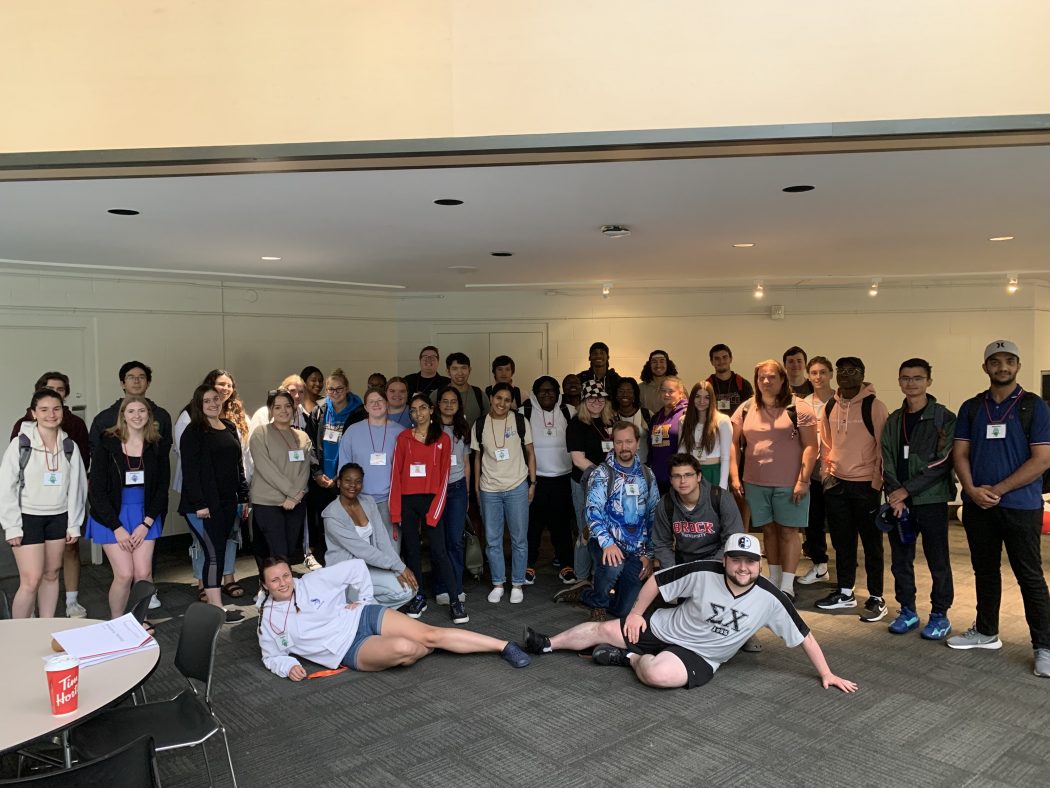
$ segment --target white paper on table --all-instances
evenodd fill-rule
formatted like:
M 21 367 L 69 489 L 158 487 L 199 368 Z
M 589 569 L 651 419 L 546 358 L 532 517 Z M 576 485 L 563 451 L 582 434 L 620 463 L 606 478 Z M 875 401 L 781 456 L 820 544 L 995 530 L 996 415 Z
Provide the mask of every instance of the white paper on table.
M 130 613 L 114 620 L 54 633 L 51 635 L 67 653 L 78 658 L 81 668 L 148 649 L 157 647 L 157 643 Z

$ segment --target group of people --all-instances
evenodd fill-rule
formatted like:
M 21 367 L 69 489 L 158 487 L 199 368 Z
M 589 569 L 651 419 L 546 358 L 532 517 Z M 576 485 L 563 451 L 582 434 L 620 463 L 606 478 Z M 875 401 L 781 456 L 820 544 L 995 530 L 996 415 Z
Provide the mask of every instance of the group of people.
M 181 493 L 178 508 L 192 531 L 201 599 L 221 607 L 223 596 L 244 596 L 233 563 L 248 518 L 261 581 L 259 634 L 267 667 L 294 680 L 306 675 L 291 653 L 328 665 L 370 670 L 413 662 L 430 650 L 497 651 L 518 667 L 529 659 L 516 644 L 416 623 L 433 599 L 457 626 L 469 622 L 463 588 L 465 530 L 473 511 L 483 525 L 492 604 L 521 602 L 537 575 L 542 534 L 549 532 L 557 579 L 565 586 L 554 599 L 589 609 L 591 622 L 549 639 L 529 629 L 522 645 L 533 653 L 598 645 L 595 662 L 630 665 L 643 682 L 657 686 L 699 686 L 738 648 L 759 649 L 751 623 L 767 624 L 790 645 L 802 645 L 827 685 L 850 691 L 856 685 L 833 676 L 793 605 L 797 584 L 830 582 L 827 533 L 835 555 L 834 589 L 815 604 L 819 610 L 854 609 L 858 540 L 863 544 L 868 596 L 860 618 L 870 624 L 888 616 L 883 587 L 883 533 L 887 533 L 899 612 L 888 628 L 894 635 L 914 631 L 955 648 L 997 649 L 1001 552 L 1004 544 L 1024 599 L 1038 676 L 1050 676 L 1050 602 L 1040 560 L 1043 473 L 1050 467 L 1050 410 L 1016 383 L 1021 354 L 1011 341 L 990 343 L 982 364 L 991 386 L 954 414 L 929 394 L 933 369 L 923 358 L 906 359 L 898 368 L 903 404 L 891 414 L 866 379 L 862 359 L 810 357 L 798 346 L 756 365 L 749 380 L 733 370 L 731 348 L 718 344 L 708 352 L 714 373 L 687 389 L 668 353 L 654 349 L 637 380 L 616 373 L 604 342 L 589 347 L 589 368 L 561 379 L 539 376 L 526 396 L 514 384 L 514 361 L 502 355 L 492 361 L 493 383 L 483 388 L 470 383 L 471 360 L 462 352 L 448 354 L 443 376 L 437 347 L 422 348 L 419 371 L 400 377 L 370 376 L 363 397 L 352 393 L 346 374 L 309 367 L 280 381 L 260 410 L 248 417 L 229 370 L 211 370 L 175 420 L 145 396 L 153 371 L 133 360 L 118 372 L 125 395 L 95 418 L 89 430 L 64 404 L 70 381 L 55 371 L 42 376 L 0 466 L 0 516 L 21 573 L 14 615 L 55 615 L 59 570 L 66 559 L 67 615 L 81 615 L 72 568 L 87 504 L 86 535 L 102 545 L 113 569 L 110 613 L 121 614 L 133 581 L 152 577 L 152 543 L 162 532 L 169 487 Z M 963 517 L 979 597 L 975 624 L 952 637 L 953 578 L 948 555 L 948 507 L 956 496 L 955 477 L 962 487 Z M 913 564 L 920 535 L 933 582 L 930 613 L 923 627 L 918 611 Z M 321 622 L 301 620 L 300 590 L 305 593 Z M 768 577 L 759 577 L 761 552 L 747 530 L 761 531 Z M 432 570 L 428 589 L 421 570 L 424 541 L 429 547 Z M 296 579 L 290 569 L 301 561 L 311 573 Z M 803 553 L 812 563 L 805 575 L 797 572 Z M 503 544 L 510 541 L 510 578 Z

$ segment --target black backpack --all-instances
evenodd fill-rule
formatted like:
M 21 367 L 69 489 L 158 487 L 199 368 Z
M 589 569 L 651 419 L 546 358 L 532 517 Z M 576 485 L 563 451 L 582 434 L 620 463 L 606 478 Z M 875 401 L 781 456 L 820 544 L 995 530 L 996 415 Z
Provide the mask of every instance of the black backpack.
M 580 483 L 586 493 L 590 479 L 596 469 L 605 462 L 597 464 L 593 464 L 583 471 L 580 481 Z M 648 488 L 657 485 L 656 479 L 650 468 L 646 464 L 641 464 L 642 474 Z M 615 483 L 615 475 L 610 472 L 607 478 L 607 497 L 613 494 Z
M 1032 392 L 1023 391 L 1018 402 L 1018 418 L 1026 438 L 1030 443 L 1031 437 L 1031 430 L 1035 406 L 1040 397 Z M 984 397 L 986 392 L 981 392 L 970 400 L 966 415 L 972 439 L 972 433 L 976 415 L 978 401 Z M 1042 494 L 1050 493 L 1050 468 L 1042 476 Z
M 18 502 L 20 509 L 22 504 L 22 492 L 25 485 L 24 471 L 27 466 L 32 454 L 32 449 L 29 437 L 26 433 L 20 433 L 18 437 L 19 449 L 18 494 Z M 73 440 L 67 435 L 63 441 L 63 450 L 68 464 L 72 465 L 72 458 L 75 445 Z
M 711 489 L 711 504 L 716 514 L 721 519 L 720 505 L 723 491 L 719 485 L 710 485 Z M 670 523 L 674 509 L 674 503 L 671 490 L 664 497 L 664 513 Z
M 531 420 L 532 406 L 532 400 L 530 399 L 523 403 L 519 412 L 523 414 L 525 419 Z M 567 405 L 563 403 L 559 403 L 559 408 L 567 423 L 571 420 L 572 416 Z
M 861 400 L 862 418 L 865 426 L 870 435 L 875 438 L 875 430 L 872 416 L 873 406 L 875 399 L 875 394 L 868 394 Z M 824 417 L 828 423 L 830 429 L 830 415 L 836 404 L 836 400 L 833 396 L 825 405 L 824 412 Z
M 526 421 L 525 417 L 518 411 L 510 411 L 515 420 L 517 433 L 521 442 L 522 455 L 527 458 L 525 439 Z M 482 440 L 484 426 L 486 419 L 486 415 L 482 414 L 475 422 L 475 436 L 480 450 L 483 445 Z
M 793 426 L 793 432 L 791 437 L 798 437 L 798 415 L 795 403 L 792 401 L 785 409 Z M 756 399 L 750 398 L 741 405 L 742 416 L 741 417 L 741 426 Z M 740 443 L 740 449 L 744 451 L 747 441 L 741 428 Z M 870 417 L 870 409 L 869 411 L 869 419 Z

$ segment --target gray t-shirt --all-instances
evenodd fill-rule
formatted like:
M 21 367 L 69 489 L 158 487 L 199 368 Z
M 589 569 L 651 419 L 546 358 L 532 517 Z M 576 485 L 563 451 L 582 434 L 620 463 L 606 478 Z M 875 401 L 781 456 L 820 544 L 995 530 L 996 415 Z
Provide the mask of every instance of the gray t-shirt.
M 714 670 L 737 653 L 747 640 L 765 625 L 791 647 L 799 646 L 810 631 L 788 598 L 767 579 L 762 576 L 747 592 L 735 597 L 729 592 L 723 564 L 713 561 L 695 561 L 660 571 L 655 576 L 662 598 L 669 602 L 684 597 L 676 607 L 660 609 L 653 612 L 650 621 L 650 631 L 663 642 L 682 646 L 696 653 L 708 662 Z
M 706 479 L 701 478 L 701 491 L 699 500 L 694 508 L 686 510 L 675 491 L 670 489 L 657 506 L 655 514 L 652 538 L 655 557 L 660 560 L 661 568 L 667 568 L 676 564 L 699 560 L 720 560 L 722 556 L 722 547 L 730 534 L 743 532 L 742 520 L 733 496 L 727 490 L 720 493 L 719 512 L 715 512 L 712 505 L 712 487 Z M 671 516 L 666 513 L 668 497 L 672 502 Z

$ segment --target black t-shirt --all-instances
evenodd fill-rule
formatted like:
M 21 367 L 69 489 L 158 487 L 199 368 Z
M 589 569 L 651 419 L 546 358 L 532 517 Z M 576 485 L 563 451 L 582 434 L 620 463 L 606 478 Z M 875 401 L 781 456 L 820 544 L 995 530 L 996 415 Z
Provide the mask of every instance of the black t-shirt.
M 801 398 L 811 395 L 814 391 L 812 383 L 807 379 L 801 384 L 797 386 L 789 384 L 792 391 L 795 395 Z
M 913 413 L 905 411 L 903 415 L 902 428 L 899 444 L 897 448 L 897 471 L 896 476 L 898 481 L 902 484 L 910 478 L 908 467 L 908 461 L 904 455 L 904 448 L 908 441 L 907 436 L 913 436 L 921 420 L 922 410 Z
M 566 429 L 566 451 L 582 451 L 587 459 L 594 464 L 599 464 L 605 460 L 608 450 L 602 446 L 603 441 L 611 442 L 611 437 L 607 428 L 599 422 L 594 422 L 587 424 L 581 422 L 577 416 L 573 416 Z M 584 472 L 574 465 L 571 472 L 573 480 L 579 482 Z
M 721 380 L 715 375 L 711 375 L 708 379 L 715 391 L 716 407 L 720 412 L 731 416 L 740 405 L 754 395 L 753 387 L 748 381 L 735 373 L 727 380 Z M 725 403 L 728 402 L 728 407 L 722 406 L 718 403 Z
M 450 378 L 442 376 L 438 374 L 430 378 L 424 378 L 418 371 L 405 376 L 405 380 L 408 388 L 409 397 L 416 393 L 421 393 L 429 396 L 430 393 L 446 385 L 450 384 Z

